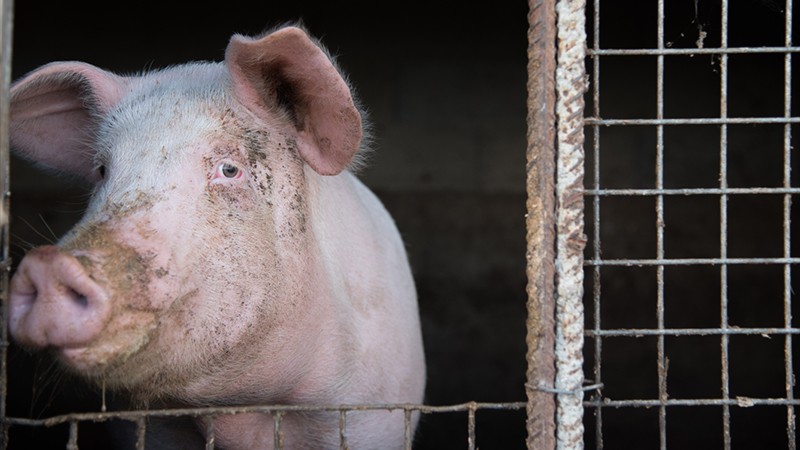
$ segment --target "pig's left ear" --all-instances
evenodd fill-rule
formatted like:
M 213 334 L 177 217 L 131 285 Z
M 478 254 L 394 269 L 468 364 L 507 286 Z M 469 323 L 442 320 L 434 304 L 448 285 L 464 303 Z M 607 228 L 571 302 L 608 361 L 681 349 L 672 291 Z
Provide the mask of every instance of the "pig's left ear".
M 345 169 L 359 149 L 362 136 L 361 116 L 355 105 L 349 87 L 324 51 L 313 42 L 302 29 L 294 27 L 286 27 L 258 39 L 254 39 L 238 35 L 232 37 L 226 51 L 225 62 L 231 76 L 234 94 L 251 112 L 261 117 L 267 117 L 270 112 L 281 110 L 289 117 L 296 129 L 298 150 L 305 161 L 317 172 L 324 175 L 335 175 Z

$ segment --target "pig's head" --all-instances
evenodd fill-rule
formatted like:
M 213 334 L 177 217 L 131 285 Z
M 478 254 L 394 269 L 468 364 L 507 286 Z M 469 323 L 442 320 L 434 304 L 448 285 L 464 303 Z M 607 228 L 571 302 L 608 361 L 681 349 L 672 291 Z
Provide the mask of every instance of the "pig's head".
M 312 174 L 335 175 L 347 168 L 358 152 L 362 138 L 362 120 L 348 86 L 325 52 L 299 28 L 285 27 L 257 39 L 234 35 L 227 49 L 224 63 L 193 63 L 138 76 L 122 77 L 81 62 L 50 63 L 14 83 L 11 93 L 11 143 L 17 154 L 39 165 L 87 180 L 94 190 L 85 216 L 57 245 L 35 248 L 22 260 L 11 282 L 9 327 L 15 341 L 29 348 L 54 350 L 66 367 L 110 386 L 127 387 L 145 397 L 189 395 L 198 373 L 235 367 L 239 376 L 252 369 L 250 346 L 262 355 L 272 355 L 284 379 L 303 371 L 302 344 L 294 349 L 291 362 L 280 347 L 293 338 L 291 323 L 307 322 L 312 307 L 302 302 L 323 284 L 311 267 L 318 258 L 307 222 L 308 211 L 306 178 Z

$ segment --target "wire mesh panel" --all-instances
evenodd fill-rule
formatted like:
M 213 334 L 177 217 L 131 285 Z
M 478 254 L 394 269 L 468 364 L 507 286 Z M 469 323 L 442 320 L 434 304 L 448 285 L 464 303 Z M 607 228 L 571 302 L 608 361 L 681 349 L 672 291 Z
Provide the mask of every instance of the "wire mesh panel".
M 587 113 L 587 212 L 590 243 L 587 252 L 586 375 L 605 387 L 585 402 L 588 445 L 597 448 L 796 448 L 797 369 L 795 360 L 797 303 L 792 295 L 798 260 L 793 239 L 797 214 L 792 201 L 799 191 L 791 169 L 796 155 L 791 141 L 798 122 L 796 102 L 792 97 L 797 47 L 793 47 L 793 1 L 730 2 L 594 1 L 589 8 L 590 57 L 587 62 L 591 79 Z

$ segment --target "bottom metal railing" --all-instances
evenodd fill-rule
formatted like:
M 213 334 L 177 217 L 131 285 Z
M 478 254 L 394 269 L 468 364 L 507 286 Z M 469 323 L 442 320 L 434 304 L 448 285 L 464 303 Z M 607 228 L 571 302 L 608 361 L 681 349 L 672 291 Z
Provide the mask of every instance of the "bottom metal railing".
M 123 420 L 133 423 L 136 428 L 136 450 L 144 449 L 148 418 L 169 418 L 188 417 L 202 419 L 205 423 L 205 438 L 206 448 L 213 449 L 215 439 L 213 431 L 213 422 L 217 416 L 253 413 L 271 414 L 274 419 L 274 440 L 276 449 L 281 449 L 292 443 L 285 442 L 281 427 L 282 418 L 287 414 L 309 412 L 338 412 L 340 416 L 339 424 L 340 448 L 344 449 L 349 448 L 347 442 L 347 413 L 359 411 L 403 411 L 405 428 L 405 449 L 411 449 L 413 440 L 412 425 L 412 413 L 417 412 L 423 414 L 457 412 L 467 412 L 467 449 L 476 450 L 476 412 L 480 410 L 523 410 L 528 403 L 522 402 L 488 403 L 484 402 L 469 402 L 460 404 L 440 406 L 413 404 L 372 404 L 319 406 L 293 405 L 263 405 L 224 407 L 185 408 L 156 410 L 136 410 L 74 413 L 55 416 L 43 419 L 36 419 L 7 417 L 2 420 L 6 433 L 11 426 L 53 427 L 65 424 L 69 425 L 69 436 L 65 446 L 69 450 L 79 450 L 78 441 L 79 424 L 83 422 L 105 422 L 113 420 Z M 7 437 L 3 441 L 4 448 L 8 441 Z

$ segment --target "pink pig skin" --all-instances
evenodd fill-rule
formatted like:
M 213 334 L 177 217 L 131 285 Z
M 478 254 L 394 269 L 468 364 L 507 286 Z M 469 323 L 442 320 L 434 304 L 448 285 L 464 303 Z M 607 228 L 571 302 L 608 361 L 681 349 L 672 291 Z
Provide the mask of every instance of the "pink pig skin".
M 255 39 L 237 35 L 232 38 L 223 63 L 193 63 L 135 76 L 118 76 L 85 63 L 63 62 L 43 66 L 12 85 L 11 140 L 16 153 L 42 166 L 89 181 L 95 188 L 85 216 L 57 245 L 35 248 L 22 260 L 10 284 L 9 327 L 15 341 L 31 349 L 53 348 L 65 367 L 96 382 L 129 394 L 135 405 L 148 407 L 262 404 L 329 404 L 422 403 L 425 380 L 425 365 L 414 284 L 401 238 L 391 218 L 379 201 L 348 169 L 358 157 L 363 131 L 361 115 L 348 86 L 324 50 L 300 28 L 284 27 Z M 349 412 L 346 433 L 348 443 L 353 449 L 402 448 L 405 440 L 403 411 Z M 274 445 L 273 417 L 263 414 L 216 416 L 214 423 L 215 444 L 224 449 L 269 449 Z M 339 448 L 339 413 L 286 414 L 280 424 L 286 449 Z M 184 439 L 167 425 L 148 427 L 148 447 Z

